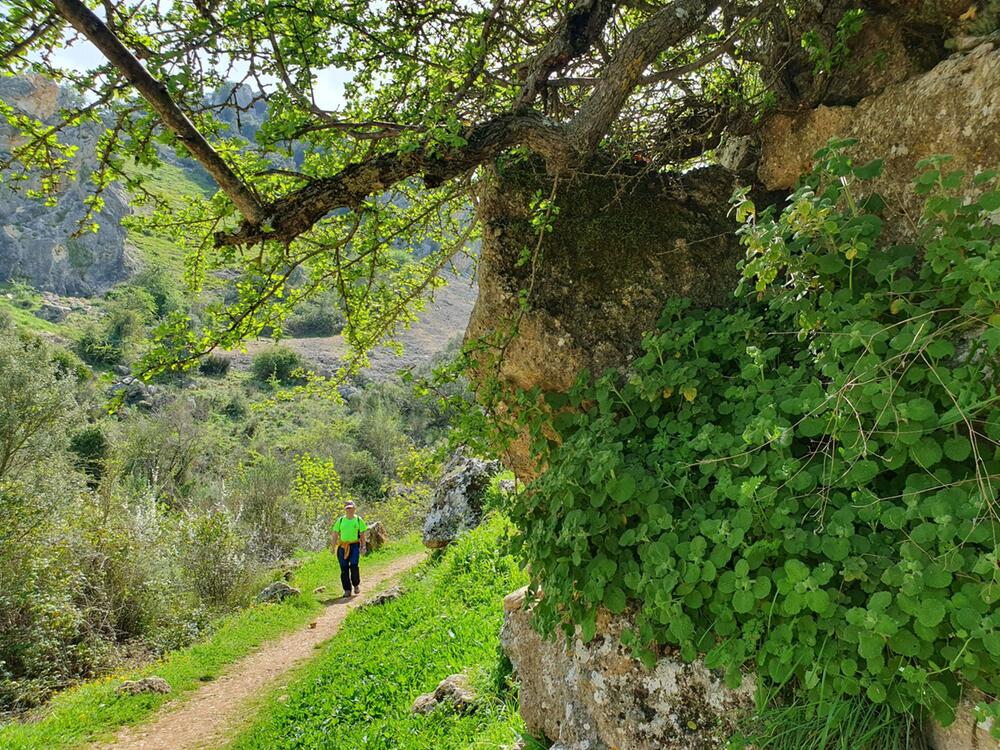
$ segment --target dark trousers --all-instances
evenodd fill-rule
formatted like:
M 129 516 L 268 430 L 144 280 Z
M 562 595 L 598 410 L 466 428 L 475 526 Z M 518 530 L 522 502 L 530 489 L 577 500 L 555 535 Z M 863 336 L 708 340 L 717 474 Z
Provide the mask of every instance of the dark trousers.
M 337 551 L 337 558 L 340 565 L 342 586 L 344 591 L 351 591 L 352 583 L 355 588 L 360 585 L 360 573 L 359 569 L 360 549 L 360 544 L 357 542 L 350 544 L 350 550 L 345 560 L 343 547 L 338 546 Z

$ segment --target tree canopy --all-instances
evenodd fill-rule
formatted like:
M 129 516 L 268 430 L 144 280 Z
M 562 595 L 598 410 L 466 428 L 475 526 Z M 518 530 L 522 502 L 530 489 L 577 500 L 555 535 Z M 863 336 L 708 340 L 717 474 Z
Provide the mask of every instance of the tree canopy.
M 161 342 L 182 365 L 217 345 L 231 346 L 275 323 L 299 298 L 332 287 L 344 298 L 349 339 L 361 351 L 377 342 L 433 284 L 438 271 L 475 233 L 470 217 L 476 169 L 503 154 L 533 154 L 554 175 L 580 169 L 600 149 L 612 157 L 658 166 L 690 162 L 715 146 L 727 123 L 762 95 L 763 33 L 782 24 L 789 9 L 752 0 L 577 0 L 571 3 L 542 0 L 335 2 L 324 0 L 197 0 L 191 3 L 148 1 L 12 0 L 0 25 L 0 72 L 39 72 L 75 89 L 79 97 L 43 123 L 5 102 L 0 110 L 17 135 L 0 165 L 7 182 L 25 181 L 44 194 L 75 166 L 59 135 L 87 120 L 103 124 L 92 204 L 117 179 L 155 205 L 149 220 L 189 247 L 188 279 L 196 289 L 207 274 L 229 266 L 239 271 L 238 298 L 210 309 L 199 331 L 180 319 L 162 331 Z M 143 187 L 143 175 L 171 152 L 197 160 L 220 188 L 213 196 L 182 204 L 158 202 Z M 339 107 L 320 106 L 316 76 L 337 68 L 348 77 Z M 66 65 L 66 49 L 96 46 L 104 61 L 90 70 Z M 400 262 L 398 249 L 431 237 L 439 249 L 416 262 Z M 263 104 L 266 116 L 249 138 L 239 123 Z

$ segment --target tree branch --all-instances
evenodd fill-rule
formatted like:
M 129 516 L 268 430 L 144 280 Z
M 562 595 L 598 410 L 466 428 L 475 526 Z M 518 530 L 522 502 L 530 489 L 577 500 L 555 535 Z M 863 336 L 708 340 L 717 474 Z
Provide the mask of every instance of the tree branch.
M 216 181 L 247 221 L 257 224 L 266 220 L 266 214 L 256 196 L 214 149 L 173 100 L 162 83 L 153 78 L 131 51 L 127 49 L 103 21 L 79 0 L 53 0 L 53 4 L 59 14 L 98 48 L 102 53 L 126 78 L 147 101 L 160 117 L 164 125 L 173 132 Z

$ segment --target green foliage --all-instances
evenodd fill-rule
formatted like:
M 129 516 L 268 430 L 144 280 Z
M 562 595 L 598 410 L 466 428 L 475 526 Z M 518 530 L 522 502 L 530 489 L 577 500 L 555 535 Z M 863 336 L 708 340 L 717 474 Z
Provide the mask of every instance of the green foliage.
M 344 318 L 338 307 L 335 294 L 328 292 L 312 298 L 305 300 L 294 309 L 282 326 L 283 332 L 291 336 L 300 337 L 318 337 L 331 336 L 341 332 L 345 323 Z
M 355 610 L 321 653 L 286 689 L 287 701 L 269 700 L 256 724 L 231 746 L 235 749 L 327 748 L 331 746 L 403 750 L 449 748 L 496 747 L 514 742 L 521 726 L 513 697 L 503 683 L 498 636 L 503 613 L 497 600 L 524 581 L 515 559 L 500 551 L 506 524 L 496 517 L 450 546 L 438 562 L 428 563 L 404 580 L 405 595 L 380 607 Z M 476 712 L 462 716 L 442 706 L 424 717 L 409 710 L 418 694 L 431 691 L 444 676 L 466 670 L 481 692 Z
M 915 246 L 882 240 L 878 196 L 861 201 L 858 181 L 878 174 L 878 163 L 855 167 L 839 143 L 817 154 L 817 171 L 793 194 L 784 212 L 759 214 L 742 193 L 736 203 L 748 256 L 742 270 L 751 293 L 732 309 L 695 309 L 684 301 L 672 301 L 625 380 L 612 373 L 547 400 L 558 416 L 537 407 L 537 393 L 520 396 L 537 449 L 551 468 L 513 501 L 512 517 L 523 530 L 520 546 L 545 593 L 536 610 L 543 628 L 580 623 L 587 638 L 600 605 L 616 613 L 636 601 L 636 627 L 623 638 L 643 660 L 653 659 L 652 644 L 673 644 L 689 660 L 700 655 L 735 685 L 748 665 L 768 689 L 784 688 L 812 703 L 863 700 L 886 705 L 898 716 L 929 714 L 947 724 L 965 684 L 994 694 L 1000 667 L 1000 530 L 995 486 L 1000 476 L 1000 413 L 997 393 L 1000 335 L 1000 226 L 989 219 L 1000 205 L 996 171 L 976 175 L 978 198 L 959 199 L 965 176 L 946 170 L 946 159 L 928 160 L 915 188 L 928 199 Z
M 249 587 L 258 573 L 258 567 L 247 554 L 247 541 L 238 528 L 235 518 L 223 507 L 216 507 L 206 513 L 198 514 L 185 524 L 182 540 L 183 548 L 180 558 L 187 579 L 192 582 L 195 592 L 202 601 L 213 606 L 231 604 L 236 597 L 249 593 Z
M 283 385 L 290 385 L 305 382 L 304 373 L 305 363 L 299 354 L 284 346 L 274 346 L 260 352 L 253 357 L 251 369 L 254 378 L 261 383 L 276 382 Z
M 94 423 L 71 434 L 69 442 L 69 448 L 76 457 L 79 468 L 95 479 L 100 479 L 104 471 L 104 463 L 108 456 L 110 444 L 101 426 Z
M 201 374 L 212 377 L 220 377 L 224 376 L 228 373 L 231 366 L 231 360 L 228 356 L 213 353 L 205 356 L 200 360 L 198 369 Z

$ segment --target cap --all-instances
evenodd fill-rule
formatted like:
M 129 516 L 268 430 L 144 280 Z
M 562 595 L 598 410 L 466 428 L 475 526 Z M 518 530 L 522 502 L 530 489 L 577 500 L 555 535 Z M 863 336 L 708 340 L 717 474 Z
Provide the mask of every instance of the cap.
M 355 503 L 351 500 L 349 500 L 345 502 L 344 507 L 347 508 L 351 508 L 355 507 Z

